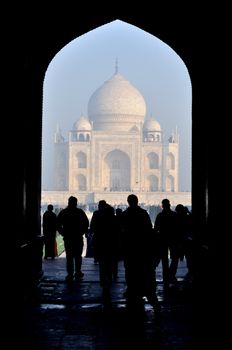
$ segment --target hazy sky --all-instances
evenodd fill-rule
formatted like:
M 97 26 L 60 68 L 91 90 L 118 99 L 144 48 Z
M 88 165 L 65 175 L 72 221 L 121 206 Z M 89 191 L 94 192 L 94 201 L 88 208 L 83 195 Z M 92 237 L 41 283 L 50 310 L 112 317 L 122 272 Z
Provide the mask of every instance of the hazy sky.
M 147 110 L 146 118 L 152 116 L 160 123 L 166 141 L 176 127 L 180 136 L 180 174 L 179 191 L 191 191 L 191 103 L 192 95 L 190 78 L 185 64 L 175 51 L 158 38 L 130 24 L 118 20 L 102 26 L 79 37 L 67 44 L 52 60 L 47 70 L 44 81 L 43 118 L 42 173 L 42 189 L 46 190 L 51 188 L 52 184 L 53 165 L 54 135 L 57 124 L 61 129 L 62 133 L 67 141 L 68 132 L 81 114 L 87 116 L 87 106 L 92 93 L 114 74 L 116 58 L 118 59 L 118 70 L 121 75 L 139 90 L 145 99 Z

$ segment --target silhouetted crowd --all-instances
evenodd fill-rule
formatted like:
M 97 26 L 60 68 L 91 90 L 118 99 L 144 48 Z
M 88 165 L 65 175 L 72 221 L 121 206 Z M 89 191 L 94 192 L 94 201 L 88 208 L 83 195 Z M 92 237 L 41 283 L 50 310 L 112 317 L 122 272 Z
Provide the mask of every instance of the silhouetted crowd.
M 57 255 L 56 236 L 57 232 L 63 237 L 66 256 L 66 282 L 71 283 L 84 277 L 84 273 L 81 271 L 84 242 L 84 237 L 87 237 L 87 244 L 86 257 L 92 257 L 95 264 L 99 264 L 99 279 L 102 290 L 102 298 L 104 307 L 111 307 L 111 289 L 112 281 L 118 279 L 118 261 L 123 261 L 125 272 L 125 279 L 127 287 L 125 294 L 128 309 L 142 309 L 144 304 L 144 297 L 158 311 L 160 307 L 156 293 L 156 268 L 161 262 L 164 288 L 169 288 L 170 284 L 175 283 L 179 261 L 185 258 L 188 270 L 187 277 L 191 282 L 194 274 L 193 270 L 194 260 L 193 247 L 194 241 L 192 215 L 188 208 L 181 204 L 176 205 L 175 210 L 171 209 L 170 201 L 166 198 L 162 200 L 162 209 L 157 215 L 153 225 L 148 212 L 138 204 L 138 197 L 134 194 L 130 194 L 127 199 L 128 205 L 125 209 L 119 208 L 115 209 L 104 200 L 100 200 L 96 209 L 89 220 L 84 210 L 77 206 L 78 202 L 77 198 L 73 196 L 69 197 L 67 207 L 63 209 L 56 215 L 51 204 L 47 205 L 47 210 L 43 215 L 44 258 L 54 259 Z

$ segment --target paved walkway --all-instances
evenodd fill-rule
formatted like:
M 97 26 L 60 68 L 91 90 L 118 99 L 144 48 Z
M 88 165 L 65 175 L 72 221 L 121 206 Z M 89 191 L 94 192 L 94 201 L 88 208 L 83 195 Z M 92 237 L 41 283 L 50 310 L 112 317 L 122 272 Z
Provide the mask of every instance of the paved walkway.
M 64 350 L 68 349 L 93 350 L 147 349 L 162 350 L 170 349 L 187 350 L 193 349 L 193 322 L 191 285 L 183 279 L 187 271 L 184 262 L 180 263 L 177 275 L 177 282 L 170 287 L 168 291 L 164 291 L 161 276 L 161 266 L 158 267 L 156 276 L 157 280 L 157 293 L 161 306 L 161 314 L 157 313 L 145 300 L 145 315 L 129 314 L 126 308 L 126 301 L 123 294 L 125 290 L 124 268 L 122 263 L 119 264 L 119 276 L 112 286 L 112 311 L 106 312 L 102 306 L 101 291 L 99 284 L 98 265 L 94 263 L 92 258 L 83 258 L 83 266 L 84 278 L 79 282 L 75 282 L 72 286 L 68 286 L 64 280 L 66 275 L 65 264 L 65 255 L 56 259 L 43 261 L 43 268 L 44 274 L 40 285 L 37 304 L 26 307 L 24 312 L 25 324 L 23 333 L 24 341 L 24 349 L 37 350 Z

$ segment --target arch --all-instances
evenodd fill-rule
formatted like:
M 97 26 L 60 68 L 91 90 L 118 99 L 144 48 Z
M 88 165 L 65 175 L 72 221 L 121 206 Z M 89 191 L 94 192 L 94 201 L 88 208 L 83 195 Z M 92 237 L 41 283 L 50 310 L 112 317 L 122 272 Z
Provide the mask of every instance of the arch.
M 159 158 L 158 154 L 154 152 L 150 152 L 147 156 L 148 159 L 149 169 L 158 169 L 159 167 Z
M 79 152 L 78 152 L 76 156 L 77 158 L 77 162 L 78 168 L 86 168 L 87 166 L 87 157 L 85 153 L 81 151 Z
M 78 138 L 79 141 L 84 141 L 85 139 L 85 135 L 83 133 L 79 133 Z
M 82 174 L 78 174 L 77 177 L 77 190 L 82 191 L 86 191 L 86 182 L 87 184 L 86 177 Z
M 19 213 L 19 220 L 16 220 L 15 229 L 19 234 L 15 238 L 15 246 L 20 249 L 20 256 L 27 260 L 28 247 L 33 249 L 33 241 L 40 231 L 41 184 L 42 107 L 43 95 L 43 82 L 46 70 L 51 60 L 62 47 L 74 39 L 102 25 L 118 18 L 117 14 L 93 14 L 89 12 L 87 16 L 88 20 L 82 20 L 80 26 L 72 25 L 76 20 L 76 12 L 73 10 L 73 21 L 71 12 L 69 12 L 69 22 L 66 22 L 64 33 L 63 21 L 59 20 L 57 16 L 43 17 L 43 25 L 38 32 L 38 23 L 25 13 L 15 19 L 15 26 L 18 32 L 15 43 L 28 48 L 25 50 L 16 50 L 12 44 L 11 58 L 7 62 L 7 66 L 10 72 L 14 68 L 14 74 L 21 87 L 13 90 L 9 99 L 16 101 L 11 107 L 11 118 L 5 118 L 6 126 L 13 133 L 12 141 L 21 156 L 14 162 L 9 163 L 8 174 L 14 174 L 16 168 L 18 176 L 14 177 L 14 181 L 9 175 L 6 184 L 17 199 L 15 210 Z M 159 16 L 154 23 L 147 10 L 142 15 L 130 14 L 118 17 L 161 39 L 173 48 L 185 62 L 192 80 L 194 82 L 193 87 L 192 118 L 193 122 L 192 129 L 192 202 L 195 224 L 199 229 L 200 235 L 199 240 L 208 243 L 213 226 L 219 224 L 221 217 L 218 212 L 219 190 L 215 191 L 216 187 L 207 185 L 214 183 L 215 171 L 215 159 L 209 155 L 209 150 L 213 149 L 215 140 L 210 136 L 217 133 L 218 124 L 211 121 L 218 119 L 218 112 L 214 104 L 209 104 L 205 96 L 206 87 L 209 95 L 215 96 L 214 84 L 209 84 L 212 80 L 211 70 L 203 64 L 199 64 L 203 56 L 213 64 L 221 60 L 212 42 L 208 41 L 209 45 L 205 45 L 205 37 L 206 29 L 214 31 L 215 27 L 214 22 L 207 21 L 207 27 L 204 21 L 199 21 L 197 31 L 192 32 L 191 18 L 187 17 L 188 24 L 184 22 L 183 13 L 178 19 L 178 14 L 168 17 L 166 24 L 158 26 Z M 35 271 L 33 277 L 38 275 L 37 263 L 28 274 L 28 263 L 19 272 L 25 281 L 31 280 L 31 272 Z M 30 35 L 34 36 L 35 40 L 29 40 L 25 32 L 25 27 L 30 27 Z M 26 250 L 18 246 L 19 242 L 26 243 Z M 199 111 L 207 111 L 203 118 L 199 118 Z M 38 249 L 31 252 L 36 252 L 35 260 L 39 262 Z M 31 151 L 33 151 L 33 164 L 31 160 Z M 217 35 L 224 33 L 218 29 Z M 35 113 L 31 119 L 31 111 Z M 23 76 L 23 85 L 20 82 Z M 15 126 L 12 130 L 12 122 Z M 218 145 L 220 150 L 222 145 Z
M 131 187 L 131 165 L 129 157 L 126 153 L 119 150 L 113 150 L 107 154 L 104 160 L 103 165 L 103 174 L 105 174 L 103 180 L 103 187 L 112 191 L 129 191 Z
M 146 43 L 144 47 L 152 55 L 147 55 L 147 57 L 152 57 L 153 53 L 153 49 L 154 45 L 150 45 L 151 43 L 160 42 L 157 46 L 162 46 L 162 50 L 164 50 L 164 54 L 171 57 L 175 56 L 175 63 L 174 61 L 171 63 L 176 64 L 176 63 L 181 65 L 177 67 L 180 69 L 175 71 L 179 72 L 179 70 L 182 71 L 182 67 L 184 67 L 184 63 L 180 62 L 180 58 L 174 50 L 170 47 L 166 43 L 159 40 L 157 35 L 151 36 L 153 35 L 148 35 L 149 31 L 146 33 L 142 33 L 140 26 L 137 26 L 136 29 L 132 26 L 130 29 L 131 24 L 121 20 L 115 20 L 104 25 L 96 28 L 96 37 L 100 42 L 100 36 L 105 34 L 104 33 L 104 27 L 108 28 L 112 30 L 117 30 L 119 27 L 119 32 L 122 28 L 117 26 L 128 26 L 129 28 L 128 32 L 132 32 L 136 39 L 139 31 L 141 31 L 140 35 L 141 41 Z M 126 121 L 126 117 L 119 117 L 122 118 L 118 121 L 119 116 L 115 114 L 116 115 L 108 115 L 107 112 L 105 116 L 105 111 L 105 107 L 104 103 L 102 106 L 102 102 L 101 98 L 102 98 L 101 92 L 102 92 L 101 88 L 99 93 L 99 87 L 94 93 L 100 94 L 100 98 L 96 101 L 96 107 L 93 103 L 93 112 L 97 114 L 93 117 L 97 119 L 93 121 L 92 122 L 92 128 L 95 124 L 96 127 L 96 122 L 98 123 L 98 127 L 102 126 L 104 124 L 110 131 L 113 123 L 114 127 L 120 128 L 122 126 L 118 126 L 122 122 L 126 124 L 130 121 Z M 72 51 L 74 47 L 79 49 L 78 54 L 82 55 L 82 51 L 87 50 L 87 55 L 90 55 L 89 51 L 93 50 L 95 49 L 86 49 L 86 45 L 84 45 L 80 42 L 87 42 L 92 34 L 93 33 L 87 33 L 86 37 L 81 38 L 77 37 L 71 42 L 68 42 L 67 45 L 62 48 L 63 52 L 67 52 L 67 57 Z M 155 128 L 157 129 L 150 129 L 149 134 L 148 141 L 153 142 L 157 142 L 158 144 L 161 140 L 161 134 L 154 130 L 159 130 L 159 128 Z M 78 66 L 78 64 L 76 69 L 75 67 L 75 73 L 78 77 L 78 84 L 79 84 L 78 88 L 82 89 L 84 91 L 82 84 L 82 78 L 83 80 L 82 72 L 80 71 L 85 71 L 82 66 L 77 70 Z M 135 132 L 138 133 L 142 126 L 142 121 L 140 124 L 138 121 L 138 125 L 135 125 L 134 128 L 130 129 L 130 130 Z M 75 106 L 79 106 L 76 108 L 82 108 L 80 109 L 87 108 L 88 103 L 85 101 L 83 102 L 82 102 L 80 107 L 80 103 L 76 103 Z M 163 85 L 163 82 L 168 81 L 167 85 L 168 84 L 172 81 L 176 81 L 176 79 L 171 79 L 169 80 L 170 75 L 166 75 L 166 79 L 161 79 L 162 83 Z M 166 92 L 164 93 L 160 99 L 162 102 L 168 92 L 169 91 L 176 91 L 176 89 L 165 89 Z M 90 79 L 92 80 L 95 79 L 95 75 L 99 74 L 95 71 L 88 72 L 88 74 L 94 79 Z M 81 136 L 80 134 L 78 139 L 83 141 L 87 141 L 87 135 Z M 95 107 L 99 108 L 102 113 L 101 115 L 98 115 L 96 109 L 95 111 Z M 127 104 L 123 102 L 123 97 L 125 96 L 120 96 L 120 102 L 121 100 L 123 106 L 128 104 Z M 110 117 L 112 120 L 112 124 L 106 122 L 106 119 Z M 150 80 L 150 84 L 151 84 L 155 81 L 157 81 L 157 79 L 151 78 Z M 153 108 L 153 97 L 152 100 L 152 104 L 150 101 L 147 105 L 147 107 L 150 103 L 151 105 L 152 106 L 148 108 Z M 192 172 L 188 171 L 189 176 L 185 176 L 184 179 L 186 178 L 189 179 L 191 173 Z M 125 75 L 129 82 L 131 77 L 130 77 L 125 74 Z M 109 82 L 109 80 L 107 80 L 107 84 L 104 83 L 103 86 L 107 86 Z M 192 90 L 189 88 L 190 84 L 188 84 L 188 79 L 187 84 L 188 90 Z M 87 93 L 83 93 L 85 99 L 87 99 L 86 96 Z M 132 103 L 132 108 L 133 107 L 136 107 L 135 110 L 137 110 L 137 107 Z M 137 117 L 139 116 L 133 116 L 137 123 Z M 79 129 L 82 135 L 84 129 Z M 124 33 L 127 32 L 127 28 L 125 31 L 125 27 L 121 27 L 124 29 Z M 60 52 L 58 52 L 57 55 L 57 59 L 59 59 L 59 56 Z M 119 68 L 119 70 L 120 74 L 124 74 L 123 69 L 121 73 Z M 152 77 L 152 74 L 148 74 L 147 77 Z M 61 55 L 61 62 L 66 61 L 64 60 L 63 60 Z M 151 91 L 153 89 L 147 88 L 148 91 Z M 181 170 L 182 163 L 181 161 L 180 164 L 180 168 Z M 98 64 L 103 64 L 100 60 Z M 182 179 L 180 179 L 180 184 L 182 184 Z M 151 60 L 151 64 L 153 64 L 153 60 Z M 169 106 L 168 102 L 165 106 Z M 165 112 L 165 116 L 169 114 Z M 104 119 L 104 123 L 103 124 L 102 118 Z M 155 71 L 155 62 L 154 64 L 154 69 Z M 50 178 L 51 177 L 48 177 L 48 182 Z M 137 44 L 133 46 L 137 47 Z M 61 84 L 62 87 L 65 84 Z M 159 145 L 157 145 L 156 149 L 157 149 Z M 161 165 L 164 165 L 163 161 Z M 92 184 L 92 180 L 89 182 Z M 128 57 L 126 60 L 129 61 Z M 110 97 L 110 102 L 112 102 L 111 99 Z M 130 108 L 131 106 L 129 105 L 128 108 Z M 114 109 L 115 111 L 115 105 L 114 107 L 113 111 Z M 163 60 L 159 60 L 159 62 L 161 61 Z M 74 74 L 71 76 L 75 76 Z M 47 110 L 46 108 L 43 110 Z M 93 137 L 93 133 L 92 136 L 90 137 Z M 79 42 L 76 41 L 79 40 Z M 70 48 L 68 46 L 69 44 Z M 133 71 L 136 72 L 136 70 Z M 115 102 L 115 100 L 112 101 Z M 178 116 L 175 117 L 178 118 Z M 97 33 L 99 32 L 100 34 Z M 90 47 L 92 46 L 87 46 Z M 131 57 L 130 60 L 132 59 Z M 187 93 L 186 96 L 188 95 Z M 151 135 L 151 140 L 150 138 Z
M 173 154 L 173 152 L 172 154 L 171 152 L 167 154 L 166 163 L 166 168 L 169 169 L 173 169 L 174 171 L 175 167 L 175 158 Z
M 174 181 L 174 177 L 172 175 L 168 175 L 170 176 L 167 176 L 166 181 L 166 191 L 171 192 L 172 192 L 175 190 Z
M 154 142 L 155 140 L 155 138 L 153 134 L 152 133 L 148 133 L 144 138 L 145 141 L 150 142 Z
M 154 192 L 158 191 L 159 189 L 159 184 L 158 177 L 154 175 L 150 175 L 148 178 L 149 186 L 149 191 Z

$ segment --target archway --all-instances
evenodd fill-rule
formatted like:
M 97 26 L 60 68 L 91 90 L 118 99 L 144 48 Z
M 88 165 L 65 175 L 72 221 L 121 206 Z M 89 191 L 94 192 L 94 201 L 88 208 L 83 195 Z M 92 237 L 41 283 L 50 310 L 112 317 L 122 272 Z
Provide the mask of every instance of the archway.
M 131 169 L 130 160 L 127 154 L 119 150 L 115 150 L 110 152 L 109 152 L 105 158 L 103 165 L 103 174 L 105 174 L 103 181 L 103 187 L 112 191 L 130 191 L 131 187 L 130 181 L 131 177 Z
M 9 178 L 7 184 L 13 195 L 17 199 L 15 203 L 15 210 L 18 218 L 15 222 L 15 238 L 16 246 L 20 248 L 20 257 L 25 256 L 25 261 L 29 261 L 24 253 L 28 246 L 34 251 L 34 247 L 32 243 L 40 232 L 41 178 L 41 142 L 42 120 L 43 85 L 44 76 L 49 63 L 59 50 L 76 37 L 118 18 L 127 21 L 158 37 L 168 43 L 180 56 L 184 61 L 187 67 L 193 83 L 193 101 L 192 105 L 193 115 L 192 170 L 192 176 L 193 212 L 201 239 L 207 242 L 209 237 L 207 233 L 208 227 L 208 215 L 211 214 L 211 225 L 217 217 L 215 208 L 219 209 L 217 203 L 218 198 L 212 178 L 215 168 L 214 160 L 209 155 L 209 151 L 213 146 L 211 135 L 216 134 L 216 124 L 211 122 L 212 118 L 218 118 L 214 105 L 210 105 L 205 97 L 206 89 L 210 90 L 211 85 L 207 83 L 207 78 L 212 78 L 211 70 L 208 65 L 201 61 L 203 56 L 206 61 L 216 60 L 214 44 L 205 45 L 205 25 L 198 24 L 198 31 L 192 35 L 192 28 L 188 17 L 188 23 L 184 22 L 182 14 L 179 18 L 175 16 L 167 18 L 165 22 L 162 18 L 162 23 L 157 20 L 153 21 L 147 13 L 142 16 L 125 16 L 110 15 L 92 16 L 88 12 L 88 20 L 81 20 L 81 25 L 76 28 L 73 24 L 76 20 L 76 15 L 66 23 L 64 32 L 62 17 L 52 16 L 47 21 L 43 16 L 43 24 L 38 31 L 38 23 L 30 21 L 28 16 L 20 17 L 20 22 L 17 31 L 20 48 L 17 52 L 13 46 L 12 55 L 14 62 L 14 80 L 17 87 L 11 92 L 10 99 L 16 101 L 11 106 L 11 116 L 8 120 L 8 129 L 12 131 L 11 139 L 21 156 L 9 165 L 8 174 L 14 174 L 14 179 Z M 21 272 L 24 271 L 25 280 L 29 269 L 25 263 L 24 269 L 20 268 L 18 275 L 22 277 Z M 30 31 L 21 29 L 22 20 Z M 32 262 L 30 271 L 37 271 Z M 212 95 L 216 92 L 211 88 Z M 32 35 L 35 40 L 30 40 Z M 11 64 L 8 70 L 12 70 Z M 210 23 L 208 27 L 213 28 Z
M 181 95 L 181 91 L 185 94 L 184 97 L 188 96 L 188 101 L 180 105 L 187 105 L 187 112 L 182 112 L 182 117 L 184 121 L 188 120 L 188 127 L 187 132 L 184 128 L 181 131 L 181 141 L 180 145 L 181 155 L 181 161 L 177 164 L 180 164 L 182 168 L 180 172 L 183 179 L 188 182 L 188 185 L 182 185 L 182 181 L 175 180 L 176 184 L 180 184 L 179 189 L 176 185 L 176 191 L 181 190 L 179 191 L 191 192 L 191 186 L 190 182 L 191 176 L 191 159 L 190 155 L 191 151 L 191 97 L 190 99 L 191 91 L 191 86 L 188 72 L 183 62 L 177 54 L 169 47 L 159 39 L 156 37 L 153 38 L 149 33 L 145 33 L 138 28 L 118 20 L 104 25 L 104 26 L 97 28 L 94 35 L 98 51 L 94 51 L 94 47 L 91 40 L 91 50 L 82 52 L 82 43 L 85 42 L 85 46 L 92 34 L 88 33 L 85 38 L 81 37 L 74 40 L 61 50 L 62 50 L 64 55 L 62 60 L 68 60 L 67 54 L 64 54 L 65 50 L 69 53 L 77 46 L 79 51 L 80 50 L 75 61 L 75 70 L 79 74 L 75 73 L 77 77 L 75 81 L 79 81 L 78 89 L 76 87 L 75 95 L 69 94 L 70 104 L 74 105 L 75 107 L 69 115 L 78 115 L 77 111 L 81 109 L 81 115 L 83 107 L 86 108 L 90 94 L 84 95 L 86 96 L 80 94 L 84 91 L 84 83 L 87 75 L 83 77 L 81 70 L 88 70 L 88 75 L 91 76 L 92 80 L 98 79 L 98 81 L 102 81 L 102 73 L 99 72 L 102 70 L 102 57 L 97 53 L 103 51 L 99 49 L 99 39 L 100 35 L 106 35 L 104 30 L 107 30 L 107 35 L 109 36 L 108 32 L 118 33 L 121 35 L 119 39 L 123 40 L 122 31 L 123 29 L 124 38 L 127 34 L 127 30 L 131 32 L 135 32 L 133 39 L 135 43 L 133 49 L 131 48 L 131 56 L 128 58 L 122 50 L 122 56 L 119 61 L 119 65 L 116 63 L 116 70 L 121 69 L 125 64 L 126 68 L 125 68 L 132 80 L 136 81 L 138 72 L 142 68 L 144 78 L 139 80 L 143 90 L 149 90 L 150 95 L 146 93 L 148 97 L 148 101 L 147 106 L 149 106 L 147 109 L 146 119 L 153 108 L 157 108 L 156 116 L 162 120 L 162 118 L 167 118 L 163 126 L 164 129 L 170 128 L 170 130 L 165 130 L 167 135 L 172 132 L 171 127 L 172 123 L 172 129 L 177 121 L 181 126 L 185 124 L 176 119 L 181 113 L 174 113 L 173 104 L 169 101 L 174 101 L 177 99 L 185 99 Z M 157 152 L 157 157 L 153 147 L 149 152 L 150 156 L 149 163 L 150 173 L 156 176 L 158 174 L 152 169 L 158 169 L 159 166 L 162 172 L 163 171 L 162 167 L 166 164 L 163 153 L 166 152 Z M 156 67 L 157 62 L 154 53 L 151 48 L 150 43 L 151 39 L 155 47 L 155 52 L 163 57 L 174 55 L 175 59 L 168 61 L 170 59 L 167 58 L 168 63 L 165 72 L 170 69 L 167 75 L 163 75 L 161 80 Z M 172 81 L 171 77 L 175 74 L 180 74 L 182 68 L 184 71 L 183 77 L 185 84 L 181 87 L 173 88 L 174 80 Z M 145 162 L 143 156 L 139 154 L 140 149 L 137 149 L 138 158 L 136 166 L 133 163 L 132 167 L 138 169 L 136 173 L 144 173 Z M 83 54 L 88 62 L 88 56 L 95 56 L 95 65 L 93 70 L 91 65 L 87 65 L 84 69 L 80 64 L 80 58 Z M 104 188 L 117 188 L 121 187 L 119 179 L 115 175 L 114 184 L 104 179 Z M 99 124 L 98 126 L 103 124 L 106 129 L 101 131 L 111 130 L 111 125 L 104 122 L 102 122 L 103 115 L 97 115 L 98 121 L 94 121 L 92 126 L 94 132 L 94 125 Z M 110 117 L 118 126 L 122 119 L 125 123 L 126 115 L 114 113 Z M 146 178 L 138 175 L 138 177 L 132 182 L 136 184 L 136 190 L 144 188 L 143 184 Z M 139 124 L 130 126 L 135 135 L 139 133 L 141 125 Z M 64 95 L 64 92 L 67 87 L 67 82 L 64 78 L 61 80 L 62 94 L 59 95 Z M 143 53 L 146 57 L 146 65 L 144 64 L 139 55 L 139 51 L 144 51 Z M 95 150 L 91 150 L 88 155 L 89 159 L 93 162 Z M 133 64 L 132 63 L 135 56 L 137 57 L 138 62 L 136 68 L 132 69 Z M 104 104 L 99 106 L 97 106 L 103 114 L 106 113 Z M 115 56 L 110 60 L 111 68 L 110 70 L 112 73 Z M 179 96 L 171 95 L 167 95 L 176 91 L 180 88 Z M 108 56 L 108 51 L 105 47 L 107 46 L 104 41 L 104 56 Z M 176 178 L 179 177 L 178 168 L 177 166 L 176 173 L 171 174 Z M 87 176 L 90 176 L 91 165 L 89 160 L 89 169 L 87 169 Z M 88 178 L 87 183 L 95 184 L 94 180 Z M 59 61 L 59 56 L 61 52 L 56 55 L 54 62 Z M 162 81 L 161 87 L 159 89 L 155 83 Z M 147 67 L 150 67 L 152 74 L 147 74 Z M 48 156 L 49 151 L 49 147 L 45 147 L 46 149 L 45 155 Z M 184 136 L 188 142 L 187 148 L 185 142 L 182 142 Z M 47 83 L 49 80 L 49 69 L 46 75 Z M 162 140 L 156 140 L 156 149 L 161 141 Z M 68 121 L 68 113 L 65 113 L 65 120 Z M 144 80 L 148 80 L 148 86 L 144 85 Z M 46 84 L 44 87 L 44 95 L 46 98 Z M 72 98 L 76 101 L 78 101 L 78 104 L 73 104 Z M 65 126 L 70 129 L 71 122 Z M 155 102 L 154 104 L 154 92 L 156 89 Z M 60 114 L 60 118 L 64 118 L 64 114 Z M 130 189 L 132 181 L 130 178 L 130 186 L 127 188 Z M 77 89 L 78 91 L 78 100 L 76 97 Z M 45 112 L 50 109 L 44 107 Z M 64 111 L 64 107 L 59 109 L 60 111 Z M 92 165 L 96 169 L 99 165 Z M 107 68 L 109 64 L 109 59 L 106 64 Z M 64 123 L 61 119 L 58 124 Z M 167 87 L 169 82 L 172 87 Z M 100 176 L 98 171 L 96 171 L 97 176 Z M 106 72 L 105 70 L 103 74 L 111 74 Z M 58 115 L 58 111 L 52 115 Z M 72 65 L 66 64 L 69 68 Z M 68 74 L 69 77 L 75 74 Z M 158 62 L 162 62 L 161 57 Z M 100 68 L 96 71 L 96 66 Z M 159 90 L 161 90 L 161 95 L 159 95 Z M 165 104 L 164 99 L 168 99 Z M 123 127 L 121 127 L 121 132 L 123 132 Z M 91 192 L 95 189 L 91 187 Z M 141 40 L 136 41 L 137 37 Z M 171 110 L 168 109 L 170 104 Z M 49 139 L 52 140 L 51 134 Z M 183 166 L 184 168 L 184 177 L 183 174 Z M 100 85 L 96 82 L 96 86 Z M 106 112 L 110 112 L 108 108 Z M 184 156 L 184 152 L 188 150 Z M 49 179 L 53 179 L 52 175 Z M 132 51 L 136 48 L 137 51 Z M 159 44 L 162 48 L 160 50 Z M 167 79 L 166 83 L 163 82 Z M 87 153 L 87 147 L 86 149 L 86 155 Z M 153 154 L 151 159 L 151 154 Z M 87 112 L 83 114 L 87 114 Z M 44 124 L 46 124 L 45 120 Z M 152 148 L 152 141 L 151 146 Z

